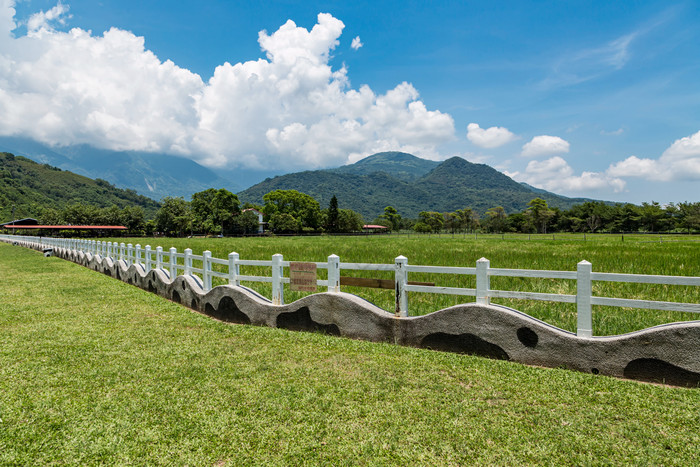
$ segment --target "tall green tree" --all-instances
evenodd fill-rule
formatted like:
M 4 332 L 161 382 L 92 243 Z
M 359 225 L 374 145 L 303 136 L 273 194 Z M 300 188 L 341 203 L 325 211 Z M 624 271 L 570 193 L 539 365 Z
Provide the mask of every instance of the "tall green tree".
M 269 226 L 274 233 L 296 233 L 300 231 L 302 227 L 300 221 L 290 214 L 277 212 L 270 217 Z
M 438 233 L 442 230 L 444 223 L 444 219 L 442 213 L 430 211 L 423 211 L 419 213 L 419 222 L 413 227 L 417 232 L 425 231 L 425 226 L 428 226 L 430 232 Z
M 340 209 L 338 219 L 338 231 L 343 233 L 362 231 L 364 220 L 361 214 L 357 212 L 350 209 Z
M 339 232 L 339 217 L 338 202 L 337 198 L 334 194 L 329 203 L 326 221 L 326 230 L 329 232 Z
M 478 214 L 469 207 L 464 207 L 466 208 L 455 210 L 455 214 L 458 219 L 459 225 L 460 228 L 466 230 L 474 230 L 479 224 L 478 218 L 479 218 Z
M 167 197 L 162 200 L 162 206 L 158 211 L 155 218 L 157 230 L 167 235 L 173 235 L 182 236 L 192 224 L 192 216 L 190 204 L 181 197 Z
M 239 215 L 234 218 L 233 223 L 233 233 L 240 234 L 254 234 L 258 232 L 259 225 L 259 221 L 258 216 L 255 212 L 251 211 L 245 211 Z
M 142 230 L 145 230 L 146 227 L 144 210 L 139 206 L 127 206 L 122 210 L 121 215 L 121 220 L 122 224 L 128 228 L 130 232 L 134 232 Z
M 527 213 L 529 214 L 538 232 L 543 233 L 547 233 L 547 226 L 550 220 L 554 215 L 554 213 L 548 206 L 547 202 L 540 198 L 535 198 L 528 203 Z
M 192 195 L 192 200 L 191 204 L 194 227 L 195 229 L 206 233 L 219 232 L 223 233 L 230 232 L 233 226 L 234 217 L 240 214 L 240 202 L 236 195 L 225 189 L 215 189 L 211 188 Z
M 504 231 L 507 223 L 507 217 L 504 208 L 501 206 L 498 206 L 490 208 L 486 211 L 487 218 L 486 225 L 487 229 L 491 231 L 500 233 Z
M 643 202 L 639 212 L 638 220 L 641 224 L 641 228 L 650 232 L 654 232 L 658 230 L 661 225 L 665 215 L 664 211 L 658 202 L 652 201 L 651 203 Z
M 396 231 L 400 230 L 401 226 L 402 217 L 398 212 L 393 206 L 386 206 L 384 209 L 384 213 L 379 218 L 386 220 L 387 226 L 392 231 Z
M 679 227 L 685 229 L 689 232 L 694 231 L 700 231 L 700 202 L 693 203 L 685 202 L 678 204 L 679 213 Z
M 307 194 L 301 193 L 296 190 L 275 190 L 264 195 L 262 200 L 266 203 L 263 208 L 263 212 L 272 224 L 274 214 L 286 214 L 297 220 L 301 228 L 318 229 L 320 226 L 322 217 L 319 204 L 316 200 Z

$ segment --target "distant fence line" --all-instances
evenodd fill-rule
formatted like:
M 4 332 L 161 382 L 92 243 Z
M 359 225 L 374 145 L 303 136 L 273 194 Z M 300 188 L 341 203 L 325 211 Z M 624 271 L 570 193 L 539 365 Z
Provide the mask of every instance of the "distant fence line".
M 599 281 L 689 286 L 700 286 L 700 277 L 626 274 L 592 272 L 592 263 L 584 260 L 578 263 L 576 271 L 560 271 L 492 268 L 488 259 L 480 258 L 474 267 L 456 267 L 411 265 L 405 256 L 397 256 L 393 264 L 361 263 L 341 263 L 338 255 L 329 255 L 327 262 L 315 262 L 316 268 L 328 270 L 327 280 L 316 279 L 316 285 L 327 288 L 330 293 L 340 293 L 341 281 L 340 270 L 389 271 L 394 272 L 395 312 L 397 317 L 408 317 L 408 292 L 433 293 L 476 297 L 476 304 L 489 304 L 491 298 L 501 298 L 573 303 L 577 304 L 577 336 L 592 337 L 592 306 L 596 305 L 700 313 L 700 304 L 603 297 L 592 296 L 592 281 Z M 0 235 L 0 241 L 47 248 L 59 248 L 121 262 L 127 267 L 134 265 L 147 273 L 153 269 L 162 271 L 171 281 L 181 273 L 193 278 L 205 292 L 211 290 L 213 277 L 225 279 L 230 285 L 237 286 L 243 281 L 272 283 L 272 305 L 284 305 L 284 284 L 290 284 L 290 278 L 284 276 L 284 269 L 290 267 L 290 261 L 285 261 L 282 254 L 274 254 L 270 260 L 241 260 L 237 252 L 231 252 L 226 259 L 213 258 L 210 251 L 204 251 L 202 255 L 194 255 L 189 247 L 179 254 L 176 248 L 165 250 L 159 246 L 154 249 L 149 245 L 145 246 L 92 240 Z M 576 280 L 577 288 L 576 295 L 501 290 L 491 289 L 489 279 L 494 276 Z M 408 273 L 452 274 L 476 276 L 476 288 L 446 287 L 408 283 Z M 244 275 L 240 273 L 240 266 L 270 267 L 271 276 Z M 213 265 L 220 265 L 225 272 L 215 270 Z

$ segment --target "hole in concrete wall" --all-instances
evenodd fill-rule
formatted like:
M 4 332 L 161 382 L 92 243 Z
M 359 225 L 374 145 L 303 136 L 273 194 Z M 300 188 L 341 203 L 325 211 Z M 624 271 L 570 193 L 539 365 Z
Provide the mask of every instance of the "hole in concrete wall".
M 276 327 L 290 330 L 320 332 L 331 335 L 340 336 L 339 328 L 334 324 L 323 324 L 315 322 L 310 315 L 310 311 L 308 307 L 303 307 L 293 312 L 283 313 L 277 316 Z
M 624 377 L 643 381 L 667 384 L 677 386 L 700 387 L 700 373 L 688 370 L 660 359 L 649 358 L 647 359 L 637 359 L 628 363 L 623 372 Z
M 197 299 L 193 298 L 191 302 L 190 308 L 197 310 L 199 309 L 199 305 Z
M 150 279 L 148 282 L 148 286 L 147 288 L 149 292 L 154 293 L 156 292 L 156 289 L 152 281 Z
M 591 371 L 592 374 L 597 375 L 599 374 L 599 370 L 596 368 L 592 368 Z
M 226 296 L 221 299 L 217 310 L 211 304 L 207 303 L 205 306 L 205 314 L 212 316 L 223 321 L 244 324 L 250 324 L 250 320 L 248 316 L 239 309 L 232 298 Z
M 172 299 L 174 302 L 181 303 L 181 299 L 179 294 L 177 291 L 173 291 L 172 295 Z
M 112 277 L 112 273 L 111 270 L 107 269 L 105 269 L 104 272 L 104 274 L 109 276 Z
M 523 345 L 527 347 L 532 348 L 536 347 L 538 340 L 538 334 L 531 329 L 527 327 L 522 327 L 517 330 L 517 336 L 519 340 Z
M 184 281 L 180 284 L 182 285 L 182 289 L 183 291 L 186 290 L 186 286 Z
M 435 333 L 425 336 L 421 342 L 421 346 L 429 349 L 443 351 L 458 353 L 471 354 L 494 359 L 506 360 L 510 359 L 508 355 L 502 348 L 475 335 L 468 333 L 457 335 L 442 333 Z

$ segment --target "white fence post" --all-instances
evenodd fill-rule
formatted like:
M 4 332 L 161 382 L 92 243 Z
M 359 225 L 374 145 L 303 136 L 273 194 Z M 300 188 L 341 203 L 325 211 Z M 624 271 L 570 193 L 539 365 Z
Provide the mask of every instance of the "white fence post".
M 283 292 L 283 285 L 282 281 L 283 275 L 283 266 L 282 268 L 283 255 L 279 254 L 272 255 L 272 301 L 273 305 L 284 305 Z
M 577 337 L 592 337 L 592 308 L 591 304 L 592 288 L 591 278 L 592 270 L 592 264 L 584 260 L 577 264 L 577 293 L 576 297 L 577 309 Z
M 141 246 L 140 244 L 136 244 L 135 247 L 135 259 L 134 261 L 136 265 L 140 265 L 141 263 Z
M 177 276 L 177 249 L 173 247 L 172 246 L 169 250 L 169 265 L 170 277 L 171 281 L 174 280 Z
M 483 257 L 476 262 L 476 304 L 488 305 L 490 302 L 489 294 L 490 284 L 490 279 L 488 274 L 488 270 L 490 266 L 490 261 Z
M 184 274 L 185 276 L 190 275 L 191 275 L 192 264 L 192 260 L 191 256 L 192 254 L 192 250 L 188 248 L 184 250 Z
M 150 245 L 146 245 L 145 248 L 145 271 L 148 272 L 151 270 L 151 263 L 152 257 L 151 253 L 152 253 Z
M 239 266 L 238 262 L 239 258 L 239 254 L 235 252 L 231 252 L 228 256 L 229 266 L 228 264 L 229 272 L 229 285 L 240 286 L 240 282 L 238 278 L 240 274 Z
M 339 256 L 333 254 L 328 257 L 328 286 L 327 291 L 333 293 L 340 293 L 340 265 Z
M 211 271 L 212 267 L 211 258 L 211 251 L 207 250 L 203 252 L 203 261 L 202 259 L 203 265 L 202 269 L 203 271 L 202 276 L 204 288 L 205 291 L 211 290 L 212 286 L 212 278 Z
M 406 269 L 407 263 L 407 258 L 401 255 L 395 258 L 395 312 L 396 316 L 404 317 L 408 317 L 407 294 L 405 288 L 407 281 L 407 273 Z
M 124 242 L 122 242 L 119 247 L 119 260 L 122 261 L 124 260 L 126 246 Z
M 130 242 L 128 245 L 127 243 L 127 266 L 129 266 L 133 264 L 133 246 Z

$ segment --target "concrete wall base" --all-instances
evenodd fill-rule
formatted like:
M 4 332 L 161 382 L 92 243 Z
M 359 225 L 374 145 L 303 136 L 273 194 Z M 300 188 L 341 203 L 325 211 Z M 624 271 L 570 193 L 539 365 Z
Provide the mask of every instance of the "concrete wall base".
M 144 267 L 80 252 L 54 247 L 54 255 L 152 292 L 204 314 L 226 322 L 258 325 L 304 331 L 316 331 L 344 337 L 445 351 L 477 355 L 532 365 L 570 369 L 590 373 L 686 387 L 700 387 L 700 321 L 667 324 L 624 335 L 584 338 L 550 325 L 511 308 L 495 305 L 464 304 L 437 311 L 424 316 L 399 318 L 354 295 L 343 293 L 321 293 L 307 296 L 290 304 L 276 306 L 256 292 L 241 286 L 219 286 L 205 293 L 197 276 L 181 276 L 171 279 L 167 270 L 151 270 L 147 274 Z M 41 249 L 41 245 L 25 244 L 36 249 Z

